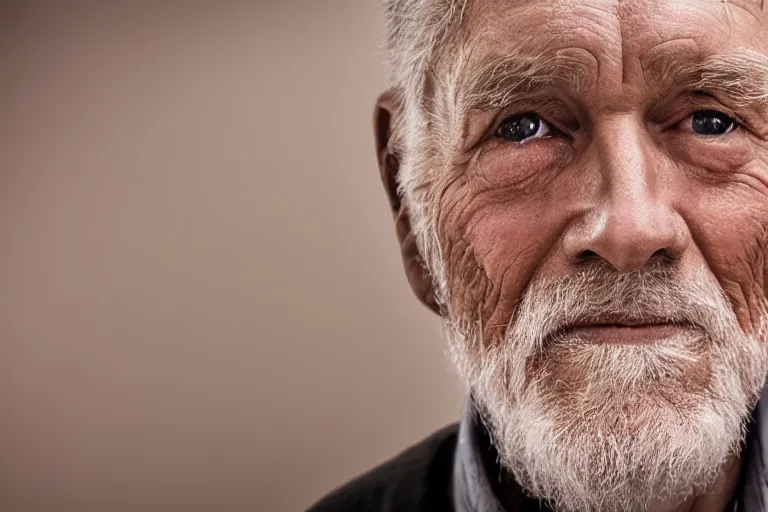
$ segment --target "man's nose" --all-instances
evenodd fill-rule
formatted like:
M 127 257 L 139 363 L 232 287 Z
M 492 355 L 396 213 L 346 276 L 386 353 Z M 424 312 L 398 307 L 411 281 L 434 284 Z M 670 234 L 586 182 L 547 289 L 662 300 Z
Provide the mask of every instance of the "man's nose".
M 663 176 L 665 158 L 640 122 L 628 117 L 604 122 L 595 132 L 594 148 L 599 167 L 601 183 L 592 202 L 595 206 L 586 212 L 565 234 L 564 247 L 570 260 L 576 262 L 599 257 L 621 272 L 642 268 L 652 259 L 661 258 L 671 261 L 679 259 L 688 242 L 684 221 L 676 211 L 670 201 L 669 176 Z

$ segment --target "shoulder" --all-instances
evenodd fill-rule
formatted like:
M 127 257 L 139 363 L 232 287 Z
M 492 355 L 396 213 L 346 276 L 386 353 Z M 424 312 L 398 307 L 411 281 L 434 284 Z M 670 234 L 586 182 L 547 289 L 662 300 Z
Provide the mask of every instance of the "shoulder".
M 438 431 L 389 460 L 337 489 L 309 508 L 307 512 L 409 512 L 414 511 L 447 512 L 451 510 L 451 482 L 458 427 L 456 423 Z

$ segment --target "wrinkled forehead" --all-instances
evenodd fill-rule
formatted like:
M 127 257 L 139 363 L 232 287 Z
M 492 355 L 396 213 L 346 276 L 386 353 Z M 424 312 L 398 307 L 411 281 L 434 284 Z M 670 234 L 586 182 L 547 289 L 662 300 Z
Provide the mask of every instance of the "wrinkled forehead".
M 466 8 L 461 39 L 472 48 L 467 64 L 486 53 L 509 54 L 528 52 L 533 55 L 548 51 L 569 50 L 583 53 L 586 60 L 593 60 L 596 68 L 627 71 L 634 61 L 642 61 L 660 45 L 683 42 L 696 48 L 703 55 L 722 53 L 738 48 L 745 48 L 768 53 L 768 6 L 763 5 L 767 0 L 470 0 Z
M 726 24 L 735 22 L 738 17 L 743 15 L 758 21 L 764 21 L 767 0 L 510 0 L 468 0 L 465 13 L 468 22 L 475 30 L 494 21 L 502 23 L 510 21 L 510 17 L 553 16 L 577 18 L 583 15 L 609 15 L 630 25 L 640 21 L 632 18 L 656 18 L 660 15 L 678 15 L 677 19 L 666 19 L 669 23 L 674 24 L 692 16 L 715 16 Z

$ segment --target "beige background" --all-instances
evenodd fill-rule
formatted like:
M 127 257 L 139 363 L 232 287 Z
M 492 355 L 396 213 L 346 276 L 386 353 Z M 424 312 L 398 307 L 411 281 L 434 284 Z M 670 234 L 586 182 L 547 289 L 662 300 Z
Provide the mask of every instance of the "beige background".
M 378 182 L 370 125 L 374 97 L 388 82 L 379 46 L 381 29 L 374 0 L 306 2 L 100 2 L 101 7 L 57 3 L 1 2 L 0 17 L 0 510 L 6 512 L 83 511 L 300 511 L 327 490 L 459 416 L 460 389 L 444 354 L 437 320 L 412 298 L 402 273 L 387 204 Z

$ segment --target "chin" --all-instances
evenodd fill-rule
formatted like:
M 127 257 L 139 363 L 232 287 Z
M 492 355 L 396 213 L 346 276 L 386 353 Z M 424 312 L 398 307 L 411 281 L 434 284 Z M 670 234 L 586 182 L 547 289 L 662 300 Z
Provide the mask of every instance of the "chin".
M 762 387 L 766 363 L 760 341 L 743 335 L 731 340 L 714 340 L 702 332 L 687 330 L 669 339 L 649 344 L 595 344 L 576 337 L 563 337 L 547 343 L 542 349 L 520 350 L 521 340 L 508 339 L 492 348 L 463 344 L 475 349 L 452 351 L 500 456 L 500 461 L 529 495 L 547 501 L 558 511 L 645 511 L 652 503 L 655 509 L 669 509 L 712 486 L 725 465 L 739 452 L 746 433 L 746 422 Z

